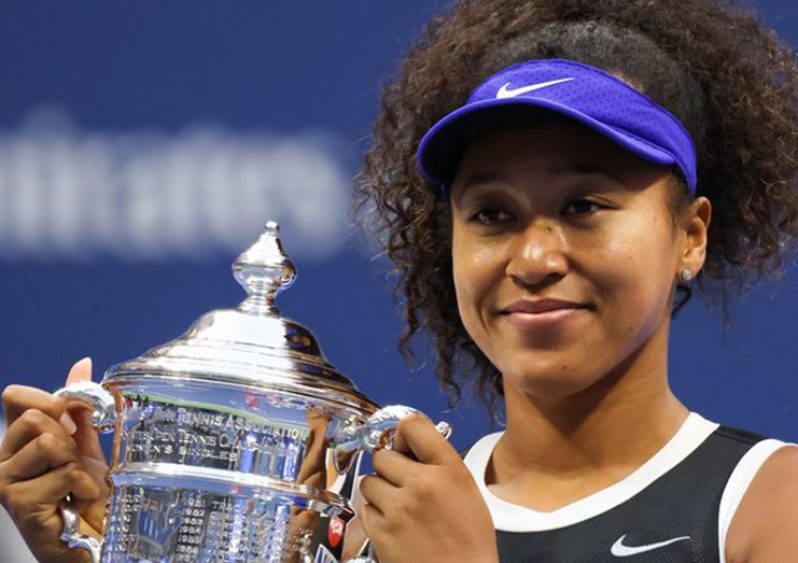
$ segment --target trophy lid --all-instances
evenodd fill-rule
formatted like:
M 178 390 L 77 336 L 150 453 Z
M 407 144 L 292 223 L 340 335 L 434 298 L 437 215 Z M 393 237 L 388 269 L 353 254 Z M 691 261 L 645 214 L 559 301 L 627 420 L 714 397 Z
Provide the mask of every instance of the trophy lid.
M 281 316 L 275 304 L 276 295 L 293 285 L 296 275 L 295 267 L 283 252 L 277 223 L 269 221 L 259 239 L 236 259 L 232 268 L 234 276 L 247 293 L 247 298 L 234 309 L 213 310 L 203 315 L 181 337 L 150 350 L 138 358 L 113 366 L 105 373 L 104 382 L 155 377 L 209 381 L 257 388 L 303 399 L 314 399 L 371 412 L 379 408 L 358 390 L 352 381 L 340 373 L 327 361 L 312 331 L 300 324 Z

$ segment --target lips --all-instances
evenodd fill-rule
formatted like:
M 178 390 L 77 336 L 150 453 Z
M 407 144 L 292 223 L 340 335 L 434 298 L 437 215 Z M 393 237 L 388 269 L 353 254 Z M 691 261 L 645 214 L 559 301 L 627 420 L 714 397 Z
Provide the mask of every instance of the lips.
M 520 300 L 501 310 L 503 314 L 521 313 L 534 314 L 540 314 L 558 310 L 571 309 L 583 309 L 588 307 L 583 304 L 570 301 L 550 298 L 535 300 Z
M 565 300 L 550 298 L 533 300 L 520 300 L 501 310 L 501 316 L 517 329 L 525 332 L 555 329 L 555 327 L 568 326 L 579 319 L 584 319 L 584 311 L 589 310 L 589 305 Z

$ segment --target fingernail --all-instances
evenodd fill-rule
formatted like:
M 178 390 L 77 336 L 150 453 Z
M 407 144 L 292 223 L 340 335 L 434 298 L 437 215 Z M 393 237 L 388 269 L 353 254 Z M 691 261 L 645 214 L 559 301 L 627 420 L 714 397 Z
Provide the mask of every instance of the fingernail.
M 91 380 L 92 363 L 92 359 L 87 356 L 74 363 L 70 369 L 66 379 L 67 385 L 81 381 Z
M 70 435 L 74 434 L 77 430 L 77 426 L 69 414 L 66 410 L 62 415 L 59 420 L 60 424 L 65 428 Z

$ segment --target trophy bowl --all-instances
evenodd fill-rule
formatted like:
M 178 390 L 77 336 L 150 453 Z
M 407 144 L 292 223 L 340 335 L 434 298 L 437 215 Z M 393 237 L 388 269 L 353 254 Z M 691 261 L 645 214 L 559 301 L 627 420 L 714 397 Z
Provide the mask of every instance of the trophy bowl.
M 306 327 L 280 316 L 274 302 L 278 293 L 293 284 L 295 268 L 282 251 L 277 223 L 269 222 L 260 238 L 233 263 L 233 273 L 248 295 L 237 308 L 211 311 L 196 321 L 183 336 L 106 370 L 101 383 L 82 382 L 55 392 L 63 397 L 88 404 L 97 431 L 114 433 L 109 477 L 111 491 L 102 541 L 79 534 L 77 516 L 68 498 L 62 505 L 64 542 L 88 550 L 95 562 L 339 563 L 347 554 L 369 562 L 367 542 L 354 546 L 347 536 L 348 524 L 354 515 L 352 496 L 363 452 L 389 446 L 400 420 L 416 410 L 397 405 L 380 408 L 326 360 L 313 334 Z M 448 437 L 449 425 L 440 422 L 437 429 Z

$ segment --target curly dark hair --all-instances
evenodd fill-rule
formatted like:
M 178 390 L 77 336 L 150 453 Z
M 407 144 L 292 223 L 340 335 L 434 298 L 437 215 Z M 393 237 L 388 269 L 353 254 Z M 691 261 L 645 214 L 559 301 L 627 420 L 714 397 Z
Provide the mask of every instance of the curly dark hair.
M 431 21 L 404 60 L 397 78 L 382 91 L 381 112 L 373 128 L 373 141 L 355 181 L 355 214 L 365 220 L 396 268 L 407 326 L 399 342 L 404 356 L 412 358 L 411 339 L 422 328 L 431 335 L 437 356 L 436 376 L 455 404 L 461 399 L 461 383 L 469 383 L 493 412 L 503 393 L 501 375 L 468 336 L 457 312 L 451 262 L 451 220 L 449 206 L 420 174 L 415 155 L 421 136 L 440 118 L 463 104 L 481 80 L 511 64 L 535 58 L 568 58 L 607 70 L 640 90 L 674 114 L 686 127 L 696 143 L 699 170 L 698 193 L 711 199 L 713 211 L 706 262 L 695 287 L 727 310 L 729 298 L 740 294 L 764 277 L 777 276 L 798 237 L 798 157 L 798 68 L 794 51 L 758 22 L 756 16 L 725 0 L 464 0 Z M 693 197 L 682 188 L 672 203 L 677 210 Z M 676 311 L 692 294 L 683 286 L 684 298 L 673 307 Z

